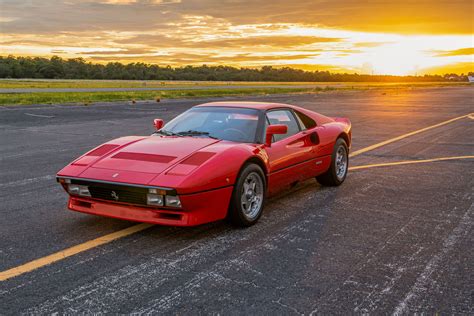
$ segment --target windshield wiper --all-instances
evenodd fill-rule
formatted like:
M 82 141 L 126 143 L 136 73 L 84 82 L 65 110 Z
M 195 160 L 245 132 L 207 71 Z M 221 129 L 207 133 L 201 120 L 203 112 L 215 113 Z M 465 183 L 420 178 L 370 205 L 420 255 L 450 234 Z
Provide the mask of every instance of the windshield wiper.
M 153 133 L 156 134 L 161 134 L 167 136 L 182 136 L 178 134 L 180 133 L 176 133 L 169 131 L 164 130 L 160 130 Z
M 179 136 L 206 136 L 210 138 L 217 139 L 219 139 L 218 138 L 211 135 L 210 134 L 209 132 L 199 131 L 193 130 L 190 130 L 186 131 L 175 133 Z

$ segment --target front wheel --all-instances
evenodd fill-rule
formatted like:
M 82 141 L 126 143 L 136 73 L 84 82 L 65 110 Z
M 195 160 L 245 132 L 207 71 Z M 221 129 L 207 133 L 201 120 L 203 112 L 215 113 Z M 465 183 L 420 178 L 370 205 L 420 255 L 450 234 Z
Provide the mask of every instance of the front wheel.
M 321 175 L 316 177 L 317 180 L 320 184 L 328 186 L 338 186 L 343 183 L 346 177 L 348 169 L 349 161 L 349 152 L 348 147 L 344 139 L 340 138 L 336 141 L 331 158 L 331 163 L 330 167 L 328 171 Z
M 235 185 L 229 209 L 229 218 L 234 225 L 245 227 L 251 226 L 256 223 L 262 214 L 265 197 L 266 183 L 263 171 L 257 164 L 248 164 L 243 167 L 240 173 Z

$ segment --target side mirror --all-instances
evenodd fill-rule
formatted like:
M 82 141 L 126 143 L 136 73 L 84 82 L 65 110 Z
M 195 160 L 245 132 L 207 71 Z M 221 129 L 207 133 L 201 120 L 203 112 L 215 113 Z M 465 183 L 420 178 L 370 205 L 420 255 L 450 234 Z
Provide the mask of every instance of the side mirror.
M 310 134 L 310 139 L 313 144 L 316 145 L 320 144 L 320 139 L 318 133 L 315 131 Z
M 273 135 L 280 134 L 285 134 L 288 132 L 288 128 L 287 125 L 281 124 L 277 124 L 275 125 L 270 125 L 267 127 L 266 134 L 265 145 L 269 147 L 271 146 L 272 139 Z
M 164 121 L 161 119 L 154 119 L 154 125 L 156 129 L 156 130 L 160 130 L 164 125 Z

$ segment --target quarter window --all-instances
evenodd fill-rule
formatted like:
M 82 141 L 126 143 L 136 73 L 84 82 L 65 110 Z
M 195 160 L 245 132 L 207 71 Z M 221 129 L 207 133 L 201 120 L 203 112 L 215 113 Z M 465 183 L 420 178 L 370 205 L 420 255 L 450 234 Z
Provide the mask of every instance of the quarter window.
M 310 129 L 316 126 L 317 125 L 315 121 L 308 116 L 298 111 L 295 111 L 296 115 L 297 116 L 301 126 L 305 129 Z

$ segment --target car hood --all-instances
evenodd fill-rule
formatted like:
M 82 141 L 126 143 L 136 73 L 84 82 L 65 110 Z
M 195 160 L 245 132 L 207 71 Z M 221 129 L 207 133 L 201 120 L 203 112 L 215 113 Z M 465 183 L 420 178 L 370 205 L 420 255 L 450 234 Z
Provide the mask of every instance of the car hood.
M 89 164 L 89 168 L 82 172 L 80 176 L 81 177 L 123 182 L 130 182 L 130 177 L 137 179 L 137 175 L 141 175 L 139 182 L 147 182 L 157 175 L 163 172 L 181 161 L 195 152 L 220 141 L 212 138 L 188 137 L 176 137 L 150 136 L 121 146 L 111 152 Z M 81 164 L 80 160 L 74 163 Z

